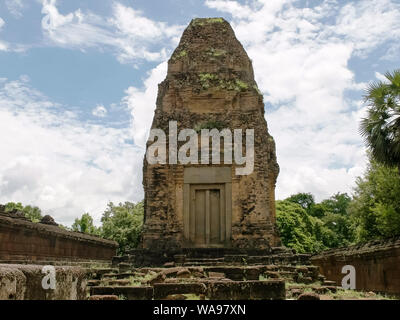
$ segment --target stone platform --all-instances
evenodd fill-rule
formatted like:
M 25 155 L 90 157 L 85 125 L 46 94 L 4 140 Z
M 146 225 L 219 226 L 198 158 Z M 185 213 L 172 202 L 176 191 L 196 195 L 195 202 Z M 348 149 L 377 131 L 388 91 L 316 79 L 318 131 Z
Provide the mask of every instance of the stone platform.
M 311 254 L 296 254 L 293 250 L 283 247 L 274 247 L 276 248 L 262 249 L 219 248 L 184 248 L 171 250 L 167 251 L 163 250 L 137 249 L 129 251 L 126 255 L 113 258 L 113 267 L 117 267 L 121 263 L 126 263 L 134 267 L 160 267 L 166 265 L 182 265 L 187 266 L 204 265 L 249 264 L 276 264 L 309 265 Z

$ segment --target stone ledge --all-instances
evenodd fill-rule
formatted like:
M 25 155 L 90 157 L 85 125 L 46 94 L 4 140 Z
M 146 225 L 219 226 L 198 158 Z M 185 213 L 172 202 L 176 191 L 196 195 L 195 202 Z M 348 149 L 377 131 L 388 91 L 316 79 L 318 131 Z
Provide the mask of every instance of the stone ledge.
M 0 300 L 82 300 L 86 298 L 87 273 L 85 269 L 74 267 L 55 267 L 56 273 L 56 290 L 44 290 L 42 286 L 42 281 L 45 276 L 42 272 L 42 267 L 35 265 L 6 265 L 0 264 Z

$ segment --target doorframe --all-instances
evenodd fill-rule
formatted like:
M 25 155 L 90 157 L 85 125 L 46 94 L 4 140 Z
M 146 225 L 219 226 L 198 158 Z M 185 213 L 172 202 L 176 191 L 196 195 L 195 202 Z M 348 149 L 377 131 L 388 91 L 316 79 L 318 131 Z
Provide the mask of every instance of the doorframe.
M 226 239 L 226 197 L 225 184 L 190 184 L 190 196 L 189 229 L 189 241 L 195 244 L 196 234 L 196 227 L 194 224 L 195 219 L 194 217 L 196 210 L 196 204 L 195 199 L 197 190 L 206 190 L 205 199 L 205 247 L 214 246 L 224 246 Z M 220 198 L 219 209 L 220 207 L 219 220 L 220 229 L 219 232 L 219 238 L 221 239 L 220 243 L 216 244 L 211 244 L 211 223 L 210 200 L 210 190 L 219 190 Z M 200 246 L 197 243 L 196 246 Z
M 190 219 L 192 192 L 193 187 L 206 189 L 207 187 L 216 188 L 223 186 L 225 215 L 225 242 L 220 245 L 205 244 L 204 247 L 228 247 L 231 245 L 232 225 L 232 171 L 231 167 L 188 167 L 184 169 L 183 204 L 183 217 L 184 235 L 185 241 L 189 247 L 203 247 L 195 244 L 192 240 L 194 238 L 190 232 L 191 229 L 190 224 L 194 222 Z

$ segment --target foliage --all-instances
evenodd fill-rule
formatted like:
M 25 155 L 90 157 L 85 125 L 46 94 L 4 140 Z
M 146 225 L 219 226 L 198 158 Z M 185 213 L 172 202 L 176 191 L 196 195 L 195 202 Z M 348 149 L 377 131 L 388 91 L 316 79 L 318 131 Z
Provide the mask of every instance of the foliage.
M 314 252 L 330 248 L 334 248 L 348 245 L 353 242 L 355 238 L 355 234 L 352 219 L 348 212 L 351 199 L 346 193 L 339 193 L 320 203 L 315 203 L 314 196 L 309 193 L 299 193 L 289 197 L 286 200 L 277 202 L 277 222 L 281 235 L 282 242 L 287 246 L 295 249 L 299 252 Z
M 100 231 L 94 224 L 93 219 L 89 213 L 84 213 L 80 219 L 76 218 L 74 223 L 72 226 L 72 231 L 79 232 L 81 232 L 93 235 L 99 235 Z
M 306 210 L 298 204 L 287 200 L 282 201 L 277 201 L 276 206 L 277 223 L 280 233 L 282 243 L 286 246 L 294 249 L 300 253 L 320 251 L 323 247 L 321 242 L 317 240 L 313 231 L 317 223 L 316 219 L 307 214 Z
M 117 206 L 110 202 L 101 219 L 102 222 L 101 235 L 105 238 L 118 242 L 119 246 L 119 253 L 122 253 L 137 247 L 140 241 L 141 234 L 143 223 L 144 212 L 143 201 L 136 204 L 129 202 L 121 203 Z
M 365 139 L 367 145 L 371 151 L 373 158 L 380 163 L 392 167 L 396 167 L 400 169 L 400 69 L 392 72 L 387 72 L 385 75 L 387 82 L 375 82 L 369 85 L 365 96 L 365 100 L 369 106 L 367 117 L 362 120 L 360 130 Z
M 400 234 L 400 178 L 398 169 L 387 167 L 379 163 L 371 157 L 370 162 L 364 176 L 358 178 L 353 201 L 350 207 L 350 211 L 355 220 L 356 226 L 357 241 L 367 241 L 373 239 L 391 237 Z
M 15 209 L 20 211 L 24 213 L 25 217 L 36 223 L 40 221 L 43 218 L 42 214 L 41 209 L 35 206 L 29 206 L 31 205 L 23 206 L 19 201 L 18 203 L 10 202 L 5 205 L 5 209 L 7 213 Z
M 304 209 L 308 212 L 310 212 L 311 207 L 315 204 L 314 196 L 310 193 L 299 193 L 294 195 L 293 195 L 286 199 L 288 201 L 293 202 L 298 204 Z

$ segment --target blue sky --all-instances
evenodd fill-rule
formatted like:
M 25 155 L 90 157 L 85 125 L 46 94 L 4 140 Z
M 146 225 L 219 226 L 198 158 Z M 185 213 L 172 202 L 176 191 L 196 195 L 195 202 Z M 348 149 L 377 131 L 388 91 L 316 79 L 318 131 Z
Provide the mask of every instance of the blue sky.
M 0 203 L 18 201 L 39 206 L 61 223 L 70 224 L 85 211 L 89 211 L 98 221 L 108 201 L 140 201 L 143 197 L 141 169 L 145 143 L 153 115 L 158 84 L 166 75 L 166 61 L 176 46 L 183 31 L 192 18 L 221 16 L 230 22 L 253 62 L 257 81 L 264 96 L 269 130 L 276 140 L 278 159 L 281 169 L 277 187 L 277 197 L 281 199 L 297 192 L 312 192 L 320 200 L 338 192 L 351 192 L 356 177 L 362 174 L 366 163 L 364 145 L 358 133 L 358 126 L 366 107 L 362 102 L 363 90 L 369 81 L 382 80 L 386 71 L 399 68 L 400 34 L 400 0 L 321 1 L 269 0 L 234 1 L 222 0 L 193 1 L 181 0 L 148 1 L 120 0 L 1 0 L 0 6 Z

